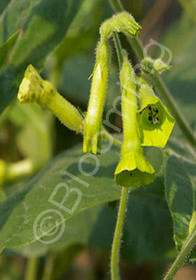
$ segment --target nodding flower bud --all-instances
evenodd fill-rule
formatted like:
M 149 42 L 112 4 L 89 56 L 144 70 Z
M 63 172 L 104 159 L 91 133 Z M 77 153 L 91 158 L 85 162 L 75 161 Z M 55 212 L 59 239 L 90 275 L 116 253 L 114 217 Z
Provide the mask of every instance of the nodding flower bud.
M 122 32 L 132 37 L 137 35 L 141 27 L 135 20 L 133 16 L 127 12 L 122 12 L 118 14 L 107 20 L 101 25 L 100 30 L 100 34 L 102 38 L 107 39 L 111 37 L 113 32 Z
M 145 184 L 148 184 L 152 182 L 154 178 L 154 169 L 149 162 L 145 159 L 143 151 L 140 140 L 139 131 L 137 120 L 137 102 L 136 93 L 135 74 L 127 58 L 126 54 L 124 54 L 123 64 L 121 69 L 120 76 L 122 96 L 122 102 L 123 124 L 123 143 L 121 151 L 121 159 L 115 171 L 115 180 L 117 184 L 122 186 L 129 187 L 139 187 Z
M 26 69 L 24 77 L 20 85 L 18 95 L 18 99 L 20 103 L 28 103 L 35 102 L 43 107 L 48 109 L 68 128 L 77 132 L 83 132 L 83 119 L 81 115 L 75 107 L 69 102 L 60 95 L 51 83 L 42 79 L 36 70 L 31 64 Z
M 151 74 L 155 72 L 160 73 L 160 74 L 166 70 L 168 70 L 172 67 L 171 66 L 167 64 L 160 59 L 155 59 L 155 60 L 150 57 L 145 57 L 142 61 L 141 66 L 142 64 L 142 71 L 145 73 L 151 73 Z
M 175 123 L 175 119 L 171 116 L 167 109 L 162 103 L 160 99 L 154 94 L 153 90 L 149 84 L 142 78 L 138 79 L 139 83 L 139 99 L 141 107 L 137 114 L 139 124 L 141 140 L 143 146 L 152 146 L 164 148 L 166 144 L 173 129 Z
M 84 135 L 83 148 L 83 152 L 91 152 L 97 154 L 99 149 L 101 145 L 101 131 L 102 115 L 105 101 L 107 86 L 108 73 L 109 71 L 110 51 L 109 46 L 106 40 L 101 40 L 98 45 L 96 52 L 96 61 L 92 76 L 92 81 L 90 93 L 90 97 L 88 107 L 87 113 L 85 118 L 84 127 Z

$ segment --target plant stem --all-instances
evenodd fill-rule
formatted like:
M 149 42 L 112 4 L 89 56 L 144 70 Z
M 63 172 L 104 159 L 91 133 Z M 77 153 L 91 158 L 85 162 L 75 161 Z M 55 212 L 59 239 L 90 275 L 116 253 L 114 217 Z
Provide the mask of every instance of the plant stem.
M 42 279 L 43 280 L 51 280 L 52 278 L 52 273 L 54 266 L 54 253 L 49 253 L 51 254 L 47 255 L 45 265 L 43 274 Z
M 115 13 L 118 13 L 124 10 L 122 5 L 120 1 L 118 0 L 109 0 L 110 4 L 112 7 Z
M 102 127 L 102 135 L 103 139 L 107 140 L 107 141 L 112 143 L 117 146 L 121 147 L 122 143 L 121 141 L 113 137 L 106 129 Z
M 38 258 L 34 257 L 32 257 L 28 259 L 27 265 L 25 273 L 25 278 L 23 279 L 28 280 L 36 280 L 37 278 L 37 272 L 38 262 Z
M 118 280 L 120 279 L 119 270 L 119 259 L 120 247 L 120 243 L 122 232 L 125 216 L 127 202 L 128 200 L 128 188 L 123 187 L 122 189 L 119 207 L 118 212 L 117 221 L 113 239 L 112 249 L 111 256 L 111 274 L 112 280 Z
M 115 32 L 113 32 L 113 37 L 116 50 L 118 59 L 119 67 L 121 67 L 123 62 L 123 56 L 122 49 L 119 37 L 117 33 Z
M 182 132 L 191 145 L 196 145 L 196 137 L 188 124 L 181 113 L 180 110 L 174 101 L 170 92 L 162 79 L 159 74 L 156 74 L 151 76 L 153 82 L 156 88 L 160 93 L 165 100 L 169 109 L 173 114 L 176 120 L 176 121 L 180 128 Z M 129 43 L 130 43 L 135 53 L 140 60 L 141 60 L 145 57 L 144 50 L 142 44 L 139 39 L 139 38 L 135 37 L 131 39 L 129 37 L 128 39 Z M 121 12 L 124 10 L 121 3 L 120 4 L 120 0 L 109 0 L 110 3 L 115 13 Z
M 187 239 L 184 246 L 183 247 L 177 256 L 175 260 L 171 266 L 169 270 L 165 276 L 163 280 L 172 280 L 176 273 L 183 263 L 185 259 L 188 255 L 194 246 L 196 241 L 196 233 L 194 230 L 194 234 L 191 234 Z

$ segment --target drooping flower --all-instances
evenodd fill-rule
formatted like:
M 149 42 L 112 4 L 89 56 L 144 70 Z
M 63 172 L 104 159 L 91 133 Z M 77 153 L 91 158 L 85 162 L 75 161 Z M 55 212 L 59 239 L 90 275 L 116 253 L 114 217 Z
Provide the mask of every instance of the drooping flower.
M 170 114 L 159 98 L 155 95 L 153 89 L 143 78 L 139 78 L 139 94 L 140 108 L 137 113 L 140 132 L 141 141 L 143 146 L 152 146 L 164 148 L 169 138 L 175 124 L 175 120 Z
M 129 187 L 139 187 L 145 184 L 148 184 L 152 182 L 154 178 L 154 169 L 151 165 L 146 159 L 144 155 L 140 140 L 138 124 L 137 119 L 137 102 L 136 93 L 135 74 L 129 62 L 126 54 L 124 54 L 123 63 L 120 74 L 121 87 L 122 95 L 122 102 L 123 124 L 123 143 L 121 151 L 121 158 L 119 163 L 115 171 L 115 180 L 117 184 L 122 186 Z

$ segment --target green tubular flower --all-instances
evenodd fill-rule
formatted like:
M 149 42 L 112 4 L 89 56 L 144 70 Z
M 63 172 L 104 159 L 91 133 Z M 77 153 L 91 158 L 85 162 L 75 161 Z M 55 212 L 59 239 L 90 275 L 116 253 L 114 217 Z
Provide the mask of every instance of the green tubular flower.
M 115 180 L 117 184 L 122 186 L 129 187 L 139 187 L 145 184 L 148 184 L 152 182 L 154 178 L 154 169 L 149 162 L 145 159 L 142 146 L 141 148 L 138 125 L 137 120 L 137 101 L 136 94 L 135 75 L 133 70 L 131 66 L 128 61 L 127 57 L 124 53 L 124 58 L 122 68 L 120 74 L 121 87 L 122 95 L 122 102 L 123 124 L 124 138 L 122 147 L 121 152 L 121 159 L 115 171 Z
M 48 109 L 66 126 L 70 129 L 79 132 L 83 132 L 83 119 L 81 115 L 75 107 L 64 98 L 60 95 L 51 83 L 42 79 L 36 70 L 31 64 L 26 69 L 24 77 L 20 85 L 18 95 L 18 99 L 20 103 L 28 103 L 35 102 L 43 107 Z
M 109 39 L 112 35 L 113 32 L 122 32 L 132 37 L 137 35 L 139 31 L 141 28 L 139 24 L 135 21 L 134 17 L 127 12 L 122 12 L 118 14 L 107 20 L 101 25 L 100 30 L 100 34 L 103 39 Z
M 140 78 L 139 81 L 139 98 L 141 107 L 137 114 L 140 131 L 141 140 L 143 146 L 152 146 L 164 148 L 168 140 L 173 129 L 175 123 L 175 119 L 171 116 L 167 109 L 162 103 L 160 99 L 156 96 L 154 94 L 153 90 L 147 83 L 144 79 Z
M 101 132 L 100 134 L 101 128 L 102 116 L 105 100 L 107 85 L 108 74 L 109 70 L 110 50 L 107 41 L 102 39 L 99 43 L 97 48 L 96 55 L 96 63 L 93 72 L 92 77 L 92 81 L 89 101 L 87 113 L 85 118 L 84 127 L 84 131 L 83 152 L 91 152 L 97 154 L 101 146 Z

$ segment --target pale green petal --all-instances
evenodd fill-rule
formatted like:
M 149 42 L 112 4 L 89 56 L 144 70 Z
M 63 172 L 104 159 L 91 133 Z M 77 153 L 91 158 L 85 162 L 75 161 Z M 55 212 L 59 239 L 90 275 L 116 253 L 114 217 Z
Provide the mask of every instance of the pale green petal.
M 140 132 L 141 141 L 143 146 L 152 146 L 164 148 L 170 136 L 174 126 L 175 120 L 170 114 L 159 98 L 155 96 L 152 88 L 145 82 L 140 85 L 140 104 L 141 108 L 138 110 L 137 114 Z
M 119 163 L 115 171 L 115 182 L 119 185 L 127 187 L 139 187 L 146 184 L 150 184 L 153 181 L 154 177 L 155 170 L 154 169 L 149 162 L 145 159 L 142 148 L 140 147 L 136 147 L 132 152 L 127 154 L 123 154 Z

